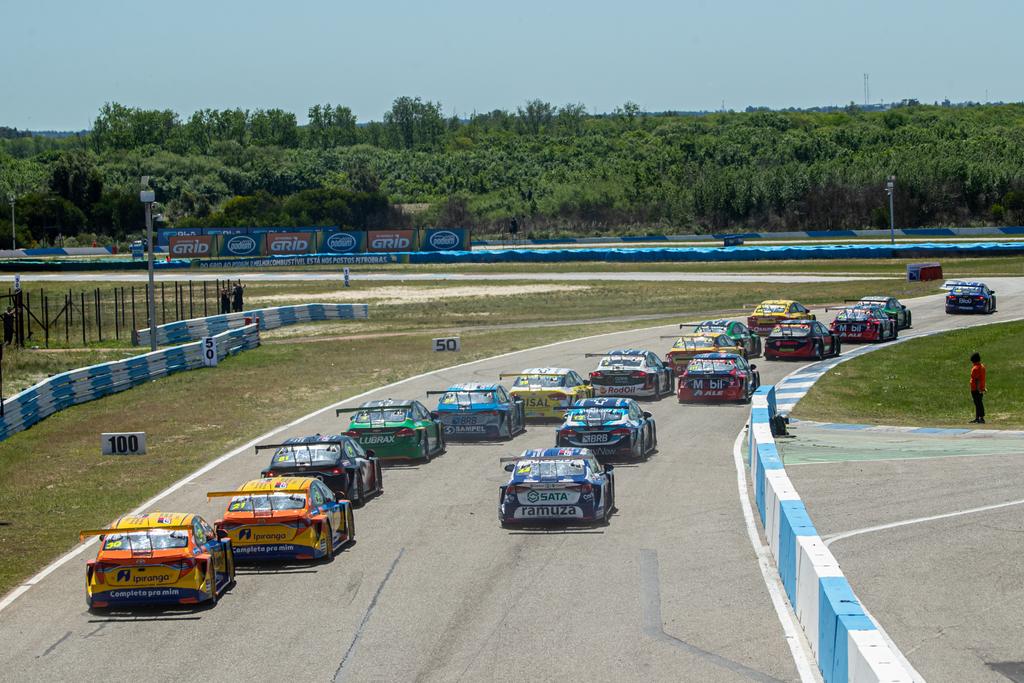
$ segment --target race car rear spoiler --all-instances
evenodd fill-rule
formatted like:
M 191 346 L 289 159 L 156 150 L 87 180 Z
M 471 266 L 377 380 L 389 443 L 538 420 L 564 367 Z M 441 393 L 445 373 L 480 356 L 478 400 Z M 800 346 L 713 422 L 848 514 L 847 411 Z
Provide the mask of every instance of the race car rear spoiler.
M 307 443 L 289 443 L 267 444 L 259 445 L 255 446 L 255 451 L 285 448 L 300 448 L 305 447 L 306 449 L 317 446 L 329 446 L 334 445 L 339 446 L 343 446 L 345 442 L 340 440 L 326 440 Z
M 563 377 L 565 374 L 555 373 L 499 373 L 499 379 L 514 377 Z
M 147 533 L 156 530 L 161 531 L 165 530 L 174 531 L 188 531 L 192 529 L 192 525 L 162 525 L 158 526 L 124 529 L 113 528 L 80 530 L 79 535 L 79 540 L 82 541 L 87 537 L 98 536 L 102 536 L 114 534 L 143 533 Z
M 217 497 L 232 497 L 255 496 L 265 496 L 282 493 L 286 494 L 293 493 L 306 493 L 306 489 L 299 487 L 288 487 L 269 490 L 257 491 L 246 491 L 242 490 L 226 491 L 210 491 L 206 493 L 208 500 Z
M 389 405 L 364 407 L 346 408 L 339 408 L 335 410 L 336 416 L 347 413 L 366 412 L 379 412 L 387 410 L 397 410 L 409 408 L 412 406 L 411 402 L 403 402 Z
M 447 390 L 433 391 L 427 391 L 425 395 L 441 395 L 449 393 L 493 393 L 496 389 L 445 389 Z

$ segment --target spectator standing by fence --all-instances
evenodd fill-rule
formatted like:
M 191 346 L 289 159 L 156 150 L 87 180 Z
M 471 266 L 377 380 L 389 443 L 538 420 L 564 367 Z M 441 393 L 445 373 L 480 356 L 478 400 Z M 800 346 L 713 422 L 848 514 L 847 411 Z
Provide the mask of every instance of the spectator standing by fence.
M 15 328 L 15 322 L 16 314 L 14 308 L 9 306 L 4 313 L 0 315 L 2 318 L 4 339 L 3 341 L 4 345 L 9 345 L 13 343 Z
M 975 408 L 976 416 L 972 423 L 985 424 L 985 410 L 983 402 L 983 396 L 986 390 L 986 368 L 981 362 L 980 353 L 976 352 L 971 355 L 972 368 L 970 375 L 970 389 Z
M 229 290 L 227 286 L 224 286 L 220 291 L 220 314 L 227 314 L 231 312 L 231 298 Z
M 241 312 L 243 309 L 243 293 L 245 288 L 239 280 L 232 289 L 233 303 L 233 312 Z

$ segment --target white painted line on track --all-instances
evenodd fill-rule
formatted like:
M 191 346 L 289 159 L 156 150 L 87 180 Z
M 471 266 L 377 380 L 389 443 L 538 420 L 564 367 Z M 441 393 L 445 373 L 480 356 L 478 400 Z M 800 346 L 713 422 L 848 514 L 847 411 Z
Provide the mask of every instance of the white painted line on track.
M 830 535 L 824 538 L 826 546 L 830 545 L 834 542 L 859 535 L 922 523 L 972 514 L 994 510 L 1024 504 L 1024 499 L 966 509 L 937 515 L 910 519 L 881 525 L 862 528 Z
M 433 375 L 527 351 L 533 351 L 563 344 L 575 343 L 628 332 L 640 332 L 666 327 L 666 325 L 658 325 L 650 327 L 604 333 L 550 343 L 466 362 L 422 373 L 379 387 L 374 388 L 324 407 L 269 431 L 222 455 L 175 483 L 126 514 L 131 515 L 138 515 L 189 483 L 225 462 L 246 451 L 263 441 L 305 421 L 341 406 L 350 401 L 356 401 L 368 395 Z M 15 600 L 56 570 L 79 555 L 97 541 L 97 537 L 90 537 L 9 592 L 0 602 L 0 612 L 10 606 Z
M 769 548 L 762 542 L 754 520 L 754 515 L 747 490 L 746 471 L 742 456 L 742 444 L 745 430 L 740 430 L 733 447 L 733 455 L 737 476 L 738 492 L 748 537 L 757 557 L 760 570 L 774 608 L 782 627 L 802 683 L 812 682 L 819 683 L 823 681 L 802 630 L 797 626 L 796 617 L 785 595 L 781 579 L 775 566 Z

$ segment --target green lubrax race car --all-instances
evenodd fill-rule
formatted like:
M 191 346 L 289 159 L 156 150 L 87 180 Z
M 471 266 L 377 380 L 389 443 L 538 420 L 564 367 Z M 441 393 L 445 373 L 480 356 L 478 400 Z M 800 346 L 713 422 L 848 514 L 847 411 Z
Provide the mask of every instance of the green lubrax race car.
M 371 449 L 380 460 L 428 460 L 446 450 L 443 427 L 436 413 L 432 413 L 417 400 L 370 400 L 357 408 L 337 409 L 336 414 L 352 413 L 346 435 L 357 439 L 364 449 Z

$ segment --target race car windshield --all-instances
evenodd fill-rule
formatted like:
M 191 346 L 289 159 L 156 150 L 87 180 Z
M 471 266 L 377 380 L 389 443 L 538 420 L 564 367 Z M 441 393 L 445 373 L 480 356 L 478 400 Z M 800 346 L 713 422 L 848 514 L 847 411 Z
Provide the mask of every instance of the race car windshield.
M 724 333 L 727 329 L 727 325 L 719 323 L 703 323 L 696 328 L 696 332 L 713 333 Z
M 276 493 L 272 494 L 260 494 L 237 496 L 233 497 L 228 507 L 228 512 L 265 512 L 287 510 L 300 510 L 304 508 L 306 503 L 306 497 L 302 494 L 291 494 Z
M 836 316 L 836 320 L 841 322 L 856 321 L 864 321 L 872 319 L 874 316 L 874 312 L 867 309 L 847 309 L 842 311 Z
M 979 287 L 971 287 L 959 286 L 950 291 L 954 294 L 969 295 L 973 295 L 982 294 L 983 290 Z
M 599 424 L 609 422 L 617 422 L 623 420 L 628 413 L 628 408 L 619 408 L 611 407 L 609 408 L 589 408 L 572 410 L 566 416 L 566 422 L 572 424 Z
M 774 328 L 769 335 L 771 338 L 790 337 L 802 337 L 809 336 L 811 331 L 810 325 L 791 325 L 779 325 Z
M 735 361 L 722 359 L 695 359 L 690 361 L 687 368 L 687 373 L 719 373 L 728 372 L 736 368 Z
M 761 304 L 754 313 L 773 314 L 778 314 L 785 313 L 786 309 L 786 305 L 782 304 Z
M 714 346 L 716 341 L 711 337 L 684 337 L 686 338 L 681 338 L 675 343 L 673 348 L 692 348 Z
M 598 367 L 610 367 L 614 366 L 633 367 L 641 367 L 644 363 L 644 358 L 641 356 L 607 356 L 602 359 Z
M 110 534 L 105 536 L 103 550 L 122 550 L 138 552 L 146 552 L 155 550 L 178 549 L 188 547 L 188 532 L 184 530 L 150 529 L 123 533 Z
M 360 423 L 365 422 L 403 422 L 409 418 L 411 410 L 408 408 L 391 408 L 387 409 L 364 410 L 355 414 L 352 421 Z
M 285 467 L 291 465 L 327 465 L 334 464 L 340 456 L 340 447 L 336 445 L 324 445 L 322 446 L 298 446 L 282 448 L 276 451 L 271 463 L 271 467 Z
M 454 392 L 447 392 L 442 397 L 440 403 L 448 405 L 492 405 L 497 402 L 493 392 L 485 391 L 475 392 L 458 391 Z
M 577 476 L 585 472 L 585 462 L 581 460 L 536 460 L 534 461 L 520 461 L 516 467 L 515 474 L 533 477 L 560 477 Z
M 543 387 L 564 387 L 566 382 L 566 376 L 544 375 L 521 375 L 516 377 L 513 386 L 518 387 L 540 386 Z

